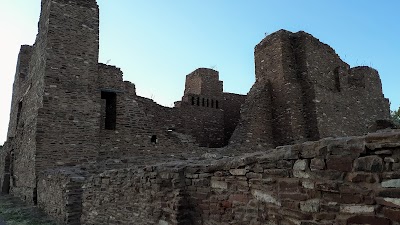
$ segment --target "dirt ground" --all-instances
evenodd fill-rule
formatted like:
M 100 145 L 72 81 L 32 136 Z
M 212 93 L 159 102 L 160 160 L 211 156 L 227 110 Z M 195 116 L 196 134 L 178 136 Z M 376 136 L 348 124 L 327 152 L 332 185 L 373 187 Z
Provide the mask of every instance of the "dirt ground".
M 18 199 L 9 195 L 0 195 L 0 225 L 55 225 L 57 224 L 50 219 L 42 212 L 37 207 L 25 204 L 25 203 Z

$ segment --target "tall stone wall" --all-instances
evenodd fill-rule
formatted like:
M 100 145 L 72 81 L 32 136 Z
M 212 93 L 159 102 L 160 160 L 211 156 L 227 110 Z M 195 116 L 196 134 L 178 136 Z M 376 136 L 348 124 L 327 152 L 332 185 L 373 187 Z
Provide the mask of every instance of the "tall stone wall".
M 302 80 L 310 86 L 313 93 L 307 101 L 314 104 L 312 114 L 316 117 L 317 127 L 312 128 L 319 131 L 318 137 L 359 135 L 376 130 L 376 120 L 388 120 L 389 108 L 388 100 L 383 97 L 382 90 L 382 85 L 377 71 L 371 68 L 365 66 L 352 68 L 340 59 L 333 49 L 305 32 L 300 32 L 295 35 L 295 42 L 298 47 L 295 51 L 299 58 L 303 60 L 300 64 L 304 65 Z
M 361 137 L 330 139 L 282 147 L 215 161 L 179 162 L 149 166 L 142 168 L 106 171 L 89 179 L 84 186 L 82 224 L 96 224 L 104 222 L 111 224 L 253 224 L 350 224 L 393 225 L 400 224 L 400 197 L 399 193 L 400 183 L 400 132 L 376 133 Z
M 181 147 L 194 146 L 192 140 L 185 140 L 185 137 L 181 138 L 176 132 L 186 132 L 185 126 L 181 125 L 190 120 L 177 110 L 162 106 L 157 104 L 151 100 L 136 95 L 135 90 L 135 86 L 131 83 L 123 80 L 123 75 L 121 70 L 117 67 L 101 64 L 99 64 L 99 93 L 111 93 L 115 94 L 116 101 L 115 108 L 115 127 L 112 129 L 107 129 L 105 125 L 106 109 L 106 100 L 101 98 L 101 110 L 98 118 L 100 122 L 99 143 L 100 143 L 98 160 L 115 159 L 134 157 L 141 157 L 177 153 Z M 196 119 L 196 111 L 191 114 Z M 194 128 L 191 133 L 200 130 Z M 169 130 L 176 127 L 176 130 Z M 100 100 L 100 95 L 97 96 Z
M 230 139 L 239 122 L 240 118 L 240 114 L 241 112 L 240 110 L 245 101 L 247 96 L 238 94 L 224 92 L 223 95 L 223 101 L 222 108 L 224 112 L 224 126 L 223 124 L 224 130 L 224 145 L 228 145 Z
M 382 93 L 382 87 L 379 76 L 376 70 L 366 67 L 351 68 L 342 61 L 332 48 L 305 32 L 292 33 L 284 30 L 280 30 L 261 41 L 255 48 L 255 59 L 256 81 L 242 110 L 242 121 L 231 141 L 233 143 L 244 143 L 257 141 L 276 146 L 329 137 L 360 135 L 377 130 L 377 121 L 389 120 L 389 105 Z
M 274 117 L 271 105 L 272 105 L 271 88 L 268 83 L 256 82 L 249 92 L 240 112 L 240 120 L 229 141 L 231 146 L 236 146 L 249 145 L 254 146 L 261 145 L 273 148 L 274 144 L 274 136 L 275 130 L 273 124 Z
M 19 54 L 13 89 L 9 126 L 7 137 L 7 141 L 4 146 L 5 156 L 10 157 L 10 164 L 9 171 L 4 172 L 9 174 L 10 192 L 29 202 L 35 202 L 36 175 L 35 166 L 37 123 L 38 111 L 43 104 L 44 75 L 46 48 L 48 25 L 46 21 L 49 17 L 49 2 L 42 2 L 42 11 L 40 17 L 43 19 L 39 21 L 38 28 L 38 34 L 34 46 L 22 46 Z
M 191 143 L 196 142 L 197 146 L 208 147 L 220 147 L 224 145 L 224 112 L 220 109 L 187 104 L 173 108 L 163 107 L 147 99 L 142 98 L 138 99 L 139 105 L 143 108 L 147 118 L 151 118 L 154 123 L 154 127 L 162 132 L 167 132 L 169 141 L 173 141 L 182 146 L 186 143 Z M 180 138 L 173 137 L 175 133 L 179 133 Z
M 100 93 L 97 86 L 98 78 L 99 13 L 97 4 L 95 0 L 79 1 L 63 1 L 43 0 L 43 3 L 49 5 L 48 11 L 49 15 L 46 48 L 46 53 L 44 74 L 45 78 L 43 105 L 38 114 L 36 165 L 38 171 L 57 166 L 94 160 L 97 156 L 98 142 L 100 127 L 99 113 L 100 109 Z
M 6 149 L 12 156 L 11 192 L 30 202 L 36 202 L 36 173 L 44 169 L 93 159 L 97 156 L 99 125 L 98 113 L 100 112 L 100 105 L 94 96 L 98 94 L 97 85 L 98 29 L 98 8 L 95 0 L 89 1 L 63 1 L 43 0 L 39 24 L 39 31 L 34 46 L 22 46 L 19 57 L 14 85 L 7 145 Z

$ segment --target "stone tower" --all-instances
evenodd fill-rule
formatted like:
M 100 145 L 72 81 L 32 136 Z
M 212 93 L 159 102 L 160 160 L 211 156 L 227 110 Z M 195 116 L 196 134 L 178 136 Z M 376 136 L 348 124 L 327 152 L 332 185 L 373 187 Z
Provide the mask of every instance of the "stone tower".
M 100 123 L 98 116 L 100 109 L 99 99 L 95 98 L 100 93 L 96 88 L 98 65 L 99 25 L 99 13 L 98 6 L 95 0 L 42 0 L 40 20 L 38 26 L 38 33 L 34 46 L 22 46 L 20 51 L 13 89 L 12 103 L 7 141 L 4 147 L 10 156 L 11 165 L 10 169 L 12 185 L 11 192 L 24 198 L 28 201 L 36 202 L 36 179 L 38 171 L 53 167 L 94 160 L 97 147 L 94 140 L 99 132 Z
M 242 110 L 241 121 L 231 141 L 238 143 L 250 142 L 273 146 L 283 145 L 328 137 L 361 135 L 377 130 L 377 122 L 389 119 L 389 101 L 383 97 L 381 82 L 377 71 L 368 67 L 358 67 L 352 68 L 340 59 L 333 49 L 312 36 L 304 32 L 293 33 L 284 30 L 280 30 L 261 41 L 255 48 L 255 62 L 256 82 L 249 93 L 245 104 Z

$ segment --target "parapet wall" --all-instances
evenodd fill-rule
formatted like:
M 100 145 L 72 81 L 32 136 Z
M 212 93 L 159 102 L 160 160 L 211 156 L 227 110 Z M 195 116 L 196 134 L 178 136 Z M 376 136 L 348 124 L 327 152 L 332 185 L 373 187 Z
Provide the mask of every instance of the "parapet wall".
M 359 224 L 384 225 L 400 225 L 400 130 L 386 133 L 376 133 L 361 137 L 329 139 L 282 147 L 235 157 L 208 161 L 184 161 L 148 166 L 141 168 L 111 170 L 92 177 L 83 185 L 83 212 L 81 222 L 85 224 L 97 224 L 101 223 L 114 224 L 238 224 L 334 224 L 342 225 Z

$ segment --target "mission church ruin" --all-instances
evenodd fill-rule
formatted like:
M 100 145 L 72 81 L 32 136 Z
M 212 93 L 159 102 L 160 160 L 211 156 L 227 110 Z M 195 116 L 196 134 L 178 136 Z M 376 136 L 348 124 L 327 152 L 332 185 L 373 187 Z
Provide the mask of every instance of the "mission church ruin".
M 33 46 L 23 45 L 19 54 L 15 77 L 7 139 L 0 152 L 0 186 L 2 191 L 19 197 L 32 204 L 36 204 L 61 223 L 72 224 L 248 224 L 326 224 L 330 221 L 344 221 L 343 224 L 358 224 L 357 221 L 380 221 L 372 224 L 399 224 L 400 204 L 379 200 L 381 188 L 394 188 L 383 182 L 397 182 L 400 177 L 400 134 L 396 131 L 355 138 L 338 138 L 363 135 L 378 130 L 389 118 L 389 101 L 383 97 L 381 82 L 377 71 L 368 67 L 351 67 L 340 59 L 333 49 L 307 33 L 281 30 L 269 35 L 255 47 L 256 82 L 247 95 L 223 92 L 223 82 L 219 80 L 219 72 L 212 69 L 200 68 L 187 75 L 183 97 L 171 108 L 161 106 L 149 99 L 136 95 L 134 84 L 123 80 L 122 71 L 117 67 L 98 63 L 99 45 L 99 9 L 95 0 L 43 0 L 36 41 Z M 342 197 L 353 192 L 361 197 L 344 201 Z M 353 184 L 369 191 L 359 193 Z M 398 200 L 400 194 L 396 192 L 390 197 Z M 379 155 L 374 151 L 387 151 Z M 376 210 L 378 204 L 383 210 Z

